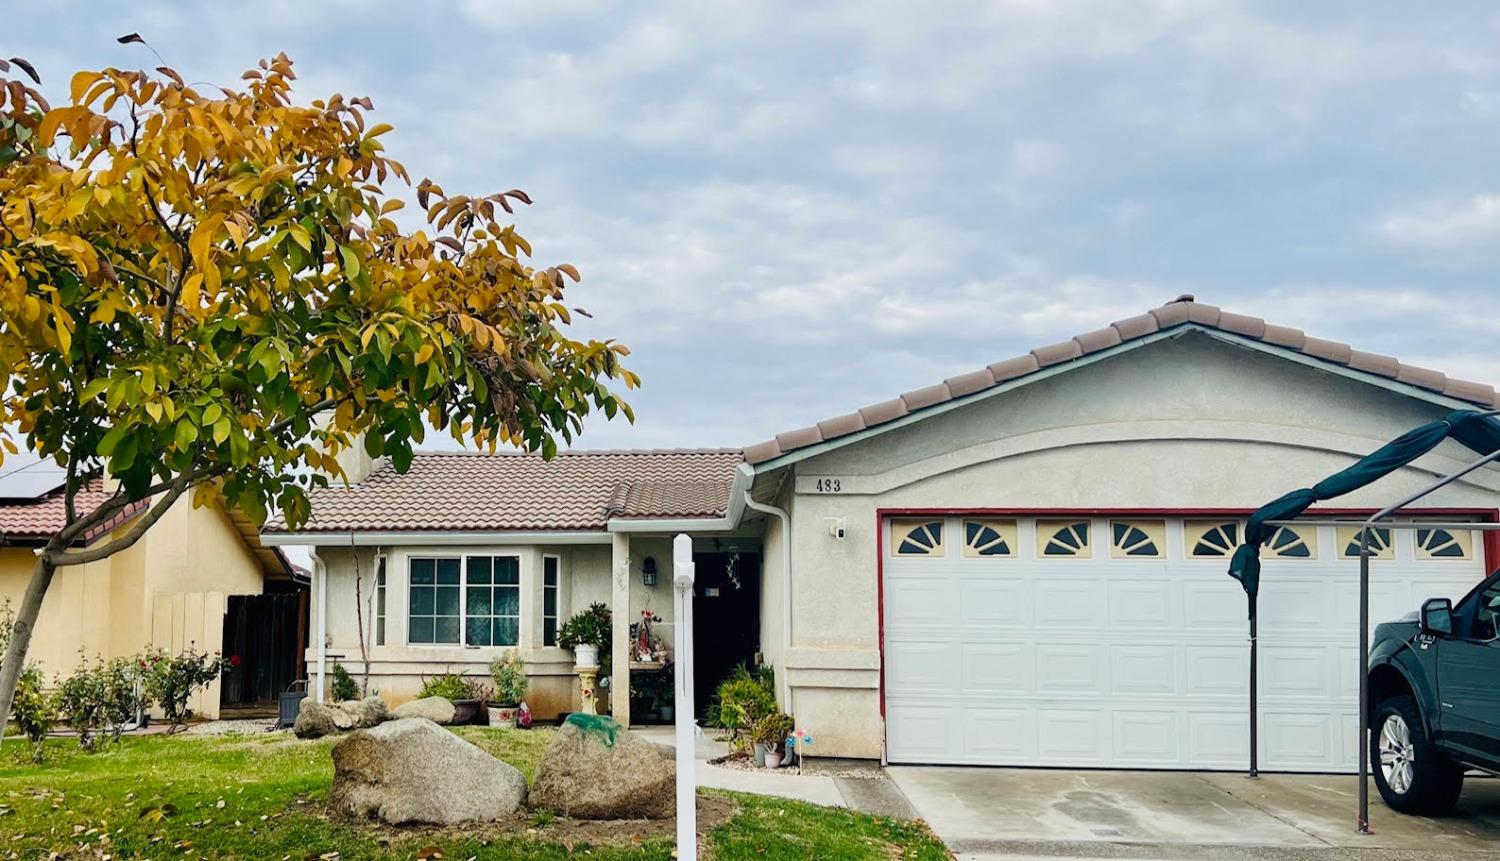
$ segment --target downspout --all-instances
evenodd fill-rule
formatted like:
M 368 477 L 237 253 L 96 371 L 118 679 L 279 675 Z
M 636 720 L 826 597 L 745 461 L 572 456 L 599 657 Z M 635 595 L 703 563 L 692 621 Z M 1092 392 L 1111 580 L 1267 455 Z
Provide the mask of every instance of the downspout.
M 315 699 L 319 702 L 324 701 L 327 654 L 327 584 L 328 576 L 326 564 L 318 555 L 315 545 L 310 551 L 313 568 L 313 576 L 317 582 L 317 617 L 315 622 L 316 650 L 316 672 Z
M 782 667 L 779 676 L 781 682 L 783 706 L 789 714 L 792 710 L 791 691 L 788 675 L 792 636 L 792 562 L 790 520 L 787 512 L 780 508 L 754 500 L 749 490 L 744 490 L 743 495 L 744 505 L 751 510 L 775 516 L 780 521 L 782 530 L 782 551 L 783 627 L 782 638 L 783 652 Z

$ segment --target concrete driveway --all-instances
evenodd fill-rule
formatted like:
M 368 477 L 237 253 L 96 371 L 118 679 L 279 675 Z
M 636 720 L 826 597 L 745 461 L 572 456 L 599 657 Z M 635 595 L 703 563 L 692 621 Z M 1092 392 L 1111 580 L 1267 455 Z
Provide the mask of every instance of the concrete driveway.
M 1402 816 L 1385 807 L 1371 786 L 1371 835 L 1354 834 L 1356 778 L 1349 776 L 1267 775 L 1253 781 L 1243 775 L 1211 773 L 1077 771 L 978 768 L 891 767 L 889 773 L 917 811 L 961 859 L 1024 858 L 1249 859 L 1383 859 L 1500 858 L 1500 780 L 1470 777 L 1457 814 L 1440 820 Z

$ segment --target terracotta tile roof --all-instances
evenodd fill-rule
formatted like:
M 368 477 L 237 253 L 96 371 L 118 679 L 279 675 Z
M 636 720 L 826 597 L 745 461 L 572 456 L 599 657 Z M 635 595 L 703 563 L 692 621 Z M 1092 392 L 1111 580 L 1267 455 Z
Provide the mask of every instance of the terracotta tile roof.
M 376 531 L 603 530 L 611 518 L 653 517 L 702 518 L 721 516 L 727 508 L 734 472 L 743 455 L 738 449 L 719 450 L 582 451 L 563 452 L 551 461 L 525 454 L 417 453 L 407 473 L 399 476 L 388 463 L 382 464 L 363 481 L 346 489 L 341 483 L 311 492 L 312 518 L 299 532 Z M 267 531 L 287 531 L 283 520 L 267 525 Z
M 0 506 L 0 543 L 45 540 L 61 529 L 66 522 L 66 501 L 62 489 L 58 488 L 43 494 L 28 502 L 15 501 Z M 75 499 L 76 511 L 87 513 L 107 501 L 112 495 L 104 490 L 102 480 L 97 478 L 79 491 Z M 90 532 L 85 538 L 85 543 L 134 517 L 146 505 L 145 500 L 133 504 L 110 520 Z
M 1318 359 L 1416 386 L 1489 409 L 1500 408 L 1495 389 L 1488 384 L 1450 379 L 1440 372 L 1401 363 L 1395 358 L 1357 351 L 1345 344 L 1307 336 L 1301 330 L 1270 324 L 1259 318 L 1223 311 L 1215 306 L 1196 302 L 1192 296 L 1185 296 L 1163 306 L 1071 339 L 1032 350 L 1029 354 L 998 362 L 981 369 L 815 425 L 777 435 L 774 439 L 749 446 L 744 452 L 746 462 L 755 465 L 815 444 L 852 434 L 902 417 L 922 409 L 978 392 L 1051 366 L 1067 362 L 1162 331 L 1190 325 L 1223 331 L 1294 350 Z

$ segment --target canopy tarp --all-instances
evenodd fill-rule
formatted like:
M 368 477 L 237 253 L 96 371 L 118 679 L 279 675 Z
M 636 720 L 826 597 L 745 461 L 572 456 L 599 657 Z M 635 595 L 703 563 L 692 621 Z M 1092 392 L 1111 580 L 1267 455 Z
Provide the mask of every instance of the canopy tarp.
M 1258 592 L 1260 569 L 1259 551 L 1262 544 L 1272 536 L 1275 528 L 1267 526 L 1268 522 L 1295 518 L 1316 502 L 1341 496 L 1363 487 L 1417 459 L 1450 438 L 1483 455 L 1491 454 L 1500 448 L 1500 422 L 1495 417 L 1468 410 L 1458 410 L 1441 419 L 1411 430 L 1343 470 L 1310 487 L 1290 492 L 1260 508 L 1249 517 L 1243 536 L 1243 543 L 1232 556 L 1229 574 L 1240 582 L 1252 601 Z

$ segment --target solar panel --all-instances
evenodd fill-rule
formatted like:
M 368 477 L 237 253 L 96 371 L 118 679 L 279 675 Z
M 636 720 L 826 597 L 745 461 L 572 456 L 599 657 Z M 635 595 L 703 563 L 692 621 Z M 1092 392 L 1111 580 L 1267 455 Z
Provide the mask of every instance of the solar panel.
M 24 450 L 17 454 L 7 454 L 0 466 L 0 499 L 11 500 L 29 500 L 37 498 L 64 485 L 66 481 L 66 470 L 49 459 L 45 461 L 30 451 Z

